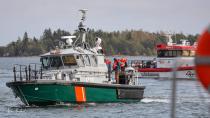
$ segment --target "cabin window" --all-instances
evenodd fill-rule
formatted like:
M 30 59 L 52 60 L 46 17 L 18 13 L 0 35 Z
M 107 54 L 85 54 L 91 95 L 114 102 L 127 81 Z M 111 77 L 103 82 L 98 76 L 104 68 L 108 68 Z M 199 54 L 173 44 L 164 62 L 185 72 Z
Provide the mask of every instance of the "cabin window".
M 173 53 L 170 49 L 168 52 L 168 56 L 171 57 L 173 57 Z
M 169 55 L 169 51 L 167 50 L 160 50 L 157 52 L 159 58 L 160 57 L 170 57 Z M 171 57 L 172 55 L 172 52 L 170 52 Z
M 84 61 L 86 66 L 90 66 L 90 60 L 88 55 L 83 55 Z
M 63 66 L 62 61 L 60 56 L 55 56 L 57 57 L 49 57 L 50 65 L 51 68 L 58 68 L 62 66 Z
M 190 51 L 190 56 L 195 56 L 195 51 L 193 50 Z
M 181 50 L 177 50 L 177 56 L 181 56 L 182 55 L 182 51 Z
M 50 66 L 50 62 L 48 57 L 43 57 L 40 59 L 42 66 L 43 69 L 48 69 Z
M 177 56 L 177 52 L 178 51 L 174 50 L 172 52 L 172 57 L 176 57 Z
M 84 66 L 84 59 L 82 55 L 77 55 L 76 58 L 76 60 L 79 66 Z
M 164 57 L 169 57 L 169 52 L 168 51 L 164 51 Z
M 172 50 L 174 51 L 170 50 L 158 50 L 157 55 L 159 57 L 176 57 L 183 56 L 187 57 L 191 56 L 195 56 L 195 51 L 193 50 L 189 51 L 191 50 Z
M 183 50 L 182 55 L 183 56 L 189 56 L 190 55 L 190 51 L 186 50 Z
M 40 60 L 42 64 L 43 69 L 54 68 L 58 68 L 63 66 L 63 64 L 60 56 L 57 56 L 53 57 L 42 57 Z
M 97 60 L 95 56 L 96 55 L 90 55 L 90 61 L 92 66 L 97 66 Z
M 67 55 L 69 56 L 64 56 L 62 57 L 64 65 L 65 66 L 73 66 L 77 65 L 76 59 L 75 59 L 74 55 Z
M 174 57 L 183 56 L 182 51 L 180 50 L 158 50 L 157 55 L 159 57 Z
M 157 53 L 157 56 L 160 57 L 164 57 L 164 51 L 163 50 L 159 50 Z

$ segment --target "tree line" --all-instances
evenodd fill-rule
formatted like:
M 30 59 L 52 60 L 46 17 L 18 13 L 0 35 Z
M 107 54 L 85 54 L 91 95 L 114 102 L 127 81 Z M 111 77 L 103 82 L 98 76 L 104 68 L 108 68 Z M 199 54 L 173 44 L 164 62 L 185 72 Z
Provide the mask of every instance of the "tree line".
M 87 32 L 87 36 L 86 37 L 89 42 L 93 46 L 96 37 L 100 37 L 102 40 L 102 46 L 104 50 L 106 55 L 129 55 L 133 56 L 140 55 L 146 55 L 150 56 L 152 55 L 156 55 L 156 51 L 155 48 L 156 44 L 162 43 L 166 43 L 168 39 L 167 38 L 164 34 L 163 32 L 155 32 L 157 33 L 152 32 L 148 32 L 141 30 L 131 30 L 119 31 L 107 32 L 100 30 L 89 29 Z M 25 32 L 22 38 L 18 37 L 17 41 L 14 41 L 3 47 L 0 47 L 0 56 L 2 57 L 19 56 L 37 56 L 44 53 L 49 52 L 49 51 L 54 49 L 59 45 L 59 41 L 61 38 L 61 36 L 73 35 L 77 35 L 79 31 L 75 31 L 72 35 L 70 32 L 64 30 L 58 29 L 54 31 L 53 31 L 49 28 L 50 29 L 45 29 L 41 37 L 39 38 L 33 37 L 29 37 L 27 32 Z M 172 36 L 173 41 L 179 44 L 181 39 L 186 39 L 192 44 L 196 41 L 199 35 L 198 34 L 194 35 L 186 35 L 182 33 L 177 33 Z

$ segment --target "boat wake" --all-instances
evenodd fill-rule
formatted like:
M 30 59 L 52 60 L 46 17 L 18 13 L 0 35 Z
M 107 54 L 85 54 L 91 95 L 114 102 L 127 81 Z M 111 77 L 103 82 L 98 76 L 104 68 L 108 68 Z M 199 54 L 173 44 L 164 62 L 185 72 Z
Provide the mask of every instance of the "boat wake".
M 170 99 L 162 98 L 145 98 L 140 101 L 143 103 L 155 103 L 153 102 L 160 103 L 170 103 Z

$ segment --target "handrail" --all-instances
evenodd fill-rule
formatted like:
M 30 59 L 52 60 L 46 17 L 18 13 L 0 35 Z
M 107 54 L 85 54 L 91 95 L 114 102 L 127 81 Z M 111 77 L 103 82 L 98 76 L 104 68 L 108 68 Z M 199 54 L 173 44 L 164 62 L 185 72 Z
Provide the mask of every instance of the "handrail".
M 19 77 L 19 81 L 23 81 L 25 79 L 26 81 L 30 81 L 32 79 L 39 79 L 38 78 L 42 79 L 42 69 L 41 64 L 35 63 L 30 63 L 27 67 L 26 65 L 14 64 L 13 69 L 14 77 L 14 81 L 18 81 L 17 80 Z M 37 68 L 37 65 L 40 65 L 40 69 Z M 34 75 L 33 78 L 32 78 L 32 74 Z M 40 74 L 40 76 L 37 75 Z
M 22 72 L 26 72 L 27 69 L 27 66 L 25 65 L 18 64 L 14 64 L 13 67 L 14 77 L 14 81 L 18 80 L 17 79 L 17 75 L 16 75 L 18 71 L 19 73 L 19 77 L 21 82 L 23 80 L 22 73 Z M 19 67 L 19 71 L 16 70 L 17 67 Z M 26 74 L 27 74 L 28 73 L 26 73 Z

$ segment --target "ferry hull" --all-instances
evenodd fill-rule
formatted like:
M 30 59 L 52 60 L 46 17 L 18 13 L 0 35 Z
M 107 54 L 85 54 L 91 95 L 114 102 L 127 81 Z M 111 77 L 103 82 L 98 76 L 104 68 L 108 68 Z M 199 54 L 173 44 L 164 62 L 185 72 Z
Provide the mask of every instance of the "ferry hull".
M 53 105 L 63 103 L 93 103 L 91 102 L 98 103 L 102 103 L 121 102 L 135 102 L 139 101 L 144 98 L 143 97 L 145 87 L 143 86 L 134 86 L 114 84 L 110 85 L 108 84 L 104 84 L 82 83 L 71 83 L 49 82 L 18 82 L 10 82 L 6 85 L 11 88 L 16 96 L 20 98 L 22 102 L 26 105 L 35 105 L 39 106 L 48 105 Z

